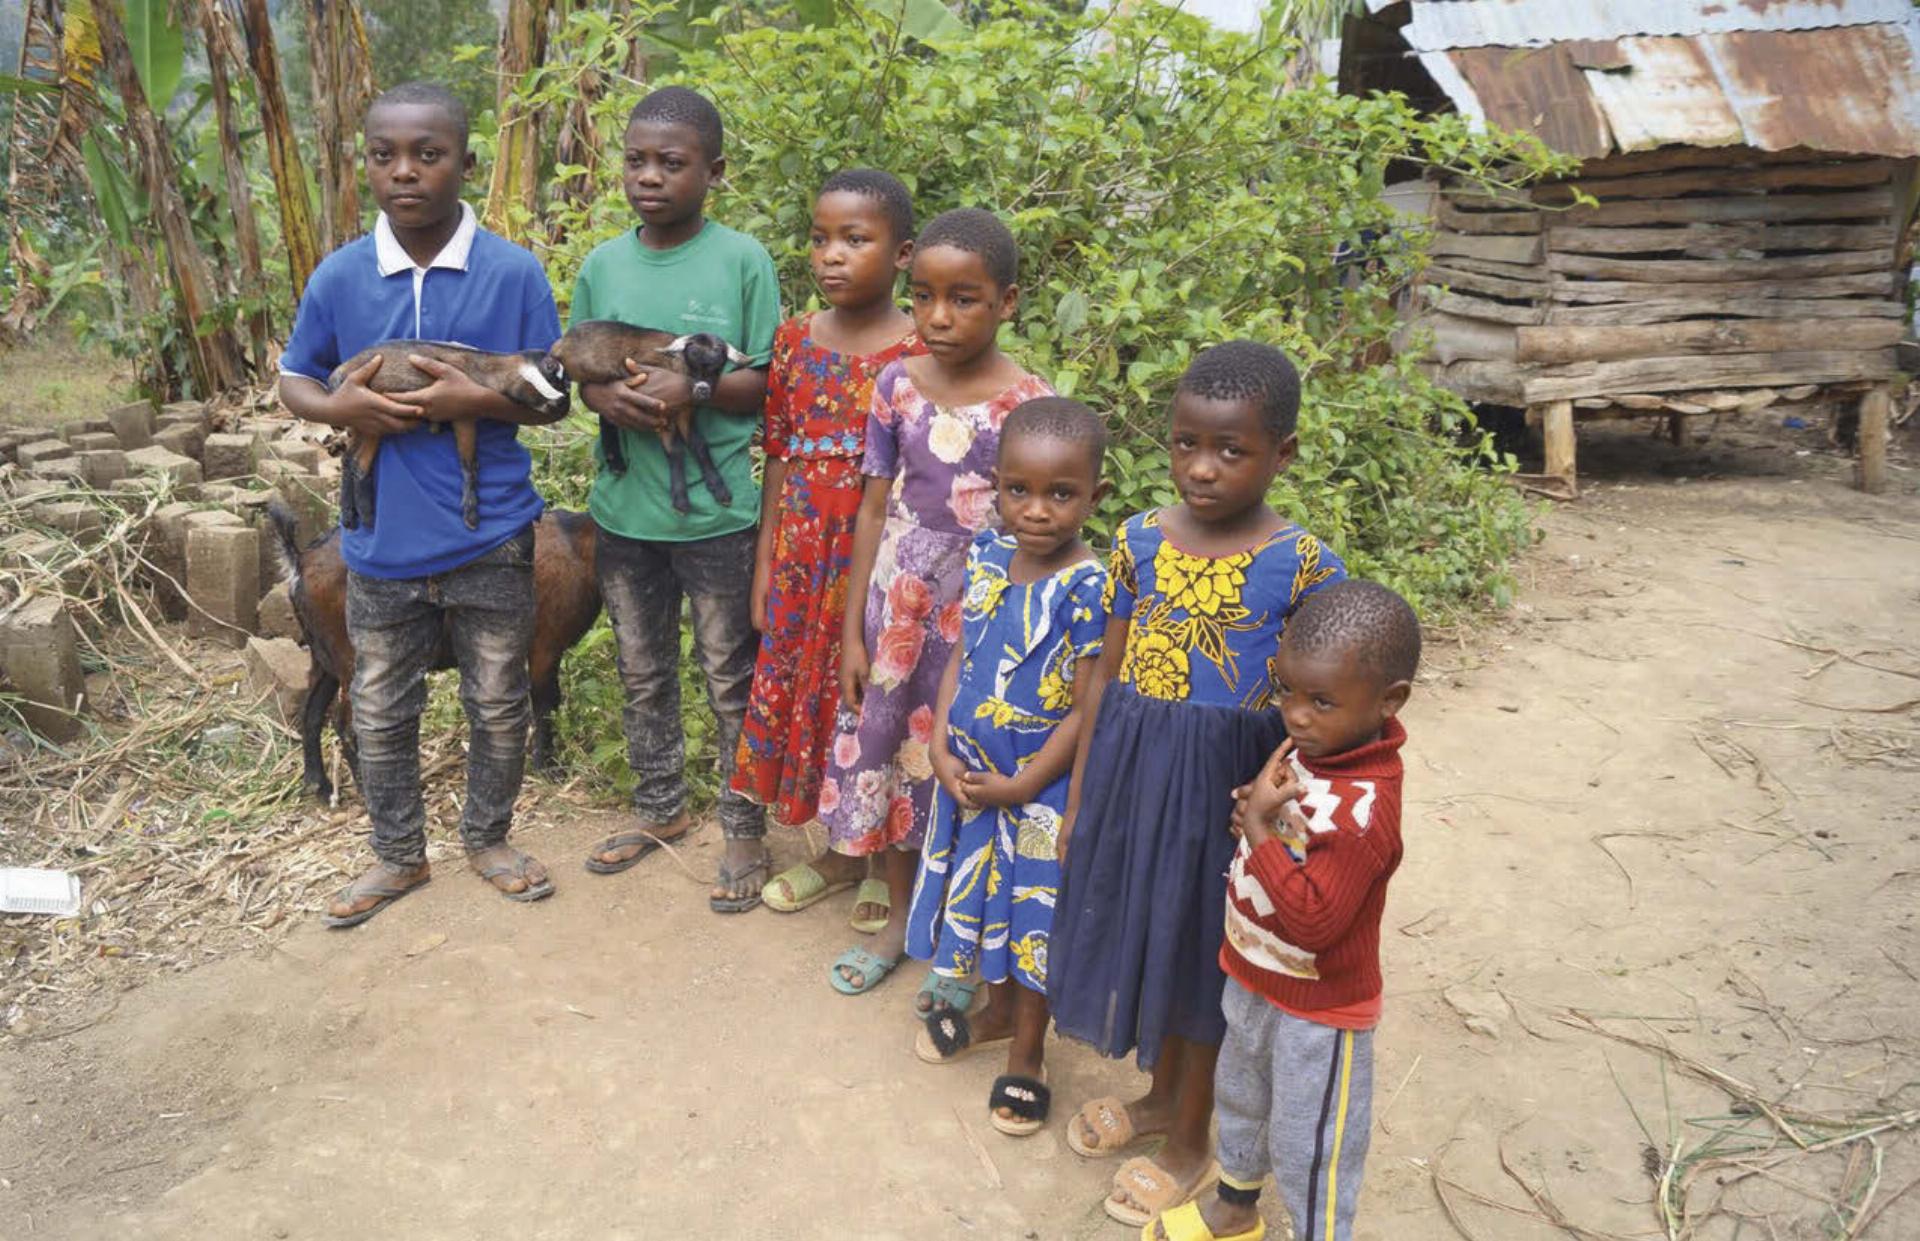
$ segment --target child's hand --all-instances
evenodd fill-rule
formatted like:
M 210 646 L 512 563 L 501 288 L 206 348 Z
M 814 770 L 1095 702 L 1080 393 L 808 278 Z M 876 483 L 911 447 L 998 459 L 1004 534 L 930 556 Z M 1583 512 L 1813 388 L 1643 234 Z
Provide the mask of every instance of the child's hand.
M 842 702 L 849 709 L 857 710 L 860 705 L 865 687 L 870 678 L 871 669 L 864 641 L 843 641 L 839 678 Z
M 635 401 L 652 412 L 663 428 L 685 425 L 693 410 L 691 381 L 685 375 L 673 370 L 660 369 L 644 373 L 644 383 L 634 394 Z
M 657 400 L 643 398 L 643 391 L 650 374 L 629 357 L 623 361 L 629 373 L 625 380 L 580 384 L 581 401 L 591 410 L 616 426 L 635 431 L 657 433 L 666 429 L 670 423 L 656 412 Z
M 757 559 L 750 587 L 750 622 L 756 632 L 764 634 L 768 628 L 768 604 L 770 593 L 770 571 L 763 559 Z
M 933 747 L 930 757 L 935 777 L 943 788 L 963 810 L 970 812 L 977 811 L 979 807 L 966 783 L 967 769 L 944 742 Z
M 1009 777 L 996 772 L 986 772 L 967 770 L 961 781 L 975 805 L 1008 808 L 1024 805 L 1030 798 L 1023 783 L 1016 777 Z
M 1235 805 L 1230 831 L 1247 838 L 1250 845 L 1256 845 L 1271 834 L 1276 820 L 1306 791 L 1288 759 L 1294 746 L 1289 738 L 1276 748 L 1258 776 L 1247 784 L 1233 790 Z
M 1077 817 L 1077 805 L 1070 803 L 1063 815 L 1057 835 L 1057 858 L 1062 867 L 1066 863 L 1070 841 Z
M 495 394 L 459 368 L 434 358 L 410 354 L 407 361 L 418 370 L 432 377 L 433 381 L 428 387 L 394 395 L 396 401 L 414 408 L 420 418 L 428 421 L 443 423 L 472 417 L 471 412 L 476 403 L 488 401 Z
M 362 434 L 399 435 L 416 429 L 419 424 L 419 411 L 373 390 L 369 385 L 381 367 L 384 358 L 376 355 L 346 378 L 340 387 L 327 398 L 327 410 L 333 424 Z

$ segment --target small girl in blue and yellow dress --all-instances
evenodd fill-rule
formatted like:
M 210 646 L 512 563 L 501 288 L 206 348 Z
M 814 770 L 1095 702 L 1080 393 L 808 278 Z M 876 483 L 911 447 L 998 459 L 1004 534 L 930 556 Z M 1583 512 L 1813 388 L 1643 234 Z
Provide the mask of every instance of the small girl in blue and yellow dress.
M 1076 401 L 1044 396 L 1012 410 L 1001 432 L 995 478 L 1000 529 L 977 535 L 969 554 L 960 639 L 945 669 L 935 706 L 936 742 L 930 756 L 940 786 L 907 917 L 907 950 L 943 977 L 963 978 L 976 971 L 988 987 L 988 1006 L 973 1017 L 952 1008 L 929 1014 L 915 1046 L 929 1063 L 946 1063 L 987 1046 L 1007 1043 L 1007 1070 L 991 1088 L 988 1120 L 1003 1133 L 1022 1137 L 1043 1127 L 1051 1096 L 1042 1078 L 1049 938 L 1059 880 L 1059 829 L 1082 718 L 1077 690 L 1099 654 L 1105 626 L 1105 572 L 1079 535 L 1104 487 L 1100 480 L 1106 434 L 1098 414 Z
M 1214 1067 L 1225 1029 L 1221 964 L 1227 869 L 1234 851 L 1232 790 L 1255 776 L 1286 733 L 1274 700 L 1272 665 L 1286 620 L 1309 593 L 1345 575 L 1341 562 L 1311 534 L 1284 519 L 1265 501 L 1270 485 L 1295 456 L 1300 382 L 1281 351 L 1253 341 L 1231 341 L 1200 352 L 1178 385 L 1171 413 L 1170 462 L 1181 503 L 1127 520 L 1112 553 L 1104 652 L 1079 689 L 1087 715 L 1063 826 L 1064 876 L 1054 923 L 1050 999 L 1057 1029 L 1115 1057 L 1132 1050 L 1153 1079 L 1145 1094 L 1130 1100 L 1110 1096 L 1089 1101 L 1067 1124 L 1067 1144 L 1086 1158 L 1113 1155 L 1150 1133 L 1166 1135 L 1159 1151 L 1123 1163 L 1104 1206 L 1112 1217 L 1138 1227 L 1192 1197 L 1208 1179 Z

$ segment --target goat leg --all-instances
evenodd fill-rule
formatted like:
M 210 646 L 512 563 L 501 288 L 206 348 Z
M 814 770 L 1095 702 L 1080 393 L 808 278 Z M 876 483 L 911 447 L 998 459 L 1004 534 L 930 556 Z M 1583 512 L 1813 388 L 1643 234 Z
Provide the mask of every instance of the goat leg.
M 370 526 L 374 520 L 372 489 L 368 477 L 379 447 L 380 435 L 349 432 L 345 451 L 342 455 L 339 504 L 342 526 L 346 529 L 358 529 L 364 524 Z
M 477 449 L 477 423 L 470 420 L 453 422 L 453 430 L 462 476 L 462 516 L 467 529 L 478 529 L 479 523 Z
M 697 428 L 689 424 L 684 433 L 687 446 L 699 467 L 702 480 L 717 503 L 723 507 L 729 507 L 733 500 L 732 493 L 719 471 L 706 441 Z
M 620 439 L 619 430 L 615 425 L 604 418 L 599 418 L 599 433 L 602 456 L 606 468 L 610 474 L 619 475 L 626 473 L 627 465 Z
M 315 659 L 310 670 L 308 692 L 303 709 L 300 728 L 303 758 L 303 789 L 324 805 L 331 803 L 334 790 L 326 770 L 322 748 L 322 738 L 327 718 L 337 694 L 342 692 L 341 682 Z
M 660 435 L 666 454 L 669 476 L 670 501 L 676 512 L 684 515 L 690 513 L 691 505 L 687 478 L 686 455 L 686 442 L 670 430 L 662 430 Z

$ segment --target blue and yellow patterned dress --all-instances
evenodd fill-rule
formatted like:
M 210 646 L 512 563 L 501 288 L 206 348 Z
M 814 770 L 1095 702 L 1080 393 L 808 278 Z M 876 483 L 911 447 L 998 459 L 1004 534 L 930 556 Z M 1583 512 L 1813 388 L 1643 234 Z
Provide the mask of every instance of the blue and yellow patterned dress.
M 977 537 L 970 551 L 962 617 L 962 660 L 948 720 L 948 745 L 969 769 L 1012 776 L 1040 750 L 1072 708 L 1076 662 L 1098 654 L 1105 625 L 1106 573 L 1095 560 L 1078 562 L 1030 584 L 1012 583 L 1007 572 L 1017 546 L 1010 536 L 988 531 Z M 1069 780 L 1062 774 L 1033 801 L 1018 807 L 964 811 L 940 788 L 907 919 L 907 951 L 943 975 L 963 977 L 975 970 L 989 983 L 1015 979 L 1034 991 L 1046 991 L 1051 923 L 1060 877 L 1056 843 Z
M 1106 603 L 1113 618 L 1129 620 L 1127 647 L 1118 676 L 1103 695 L 1092 738 L 1054 927 L 1049 998 L 1057 1028 L 1115 1057 L 1133 1050 L 1142 1068 L 1151 1068 L 1167 1035 L 1217 1046 L 1225 1031 L 1220 1005 L 1224 976 L 1217 961 L 1224 927 L 1225 876 L 1234 848 L 1231 790 L 1255 776 L 1286 732 L 1272 700 L 1271 666 L 1285 621 L 1308 593 L 1345 575 L 1341 561 L 1314 536 L 1289 524 L 1250 549 L 1217 558 L 1188 553 L 1169 541 L 1155 511 L 1128 519 L 1113 552 Z

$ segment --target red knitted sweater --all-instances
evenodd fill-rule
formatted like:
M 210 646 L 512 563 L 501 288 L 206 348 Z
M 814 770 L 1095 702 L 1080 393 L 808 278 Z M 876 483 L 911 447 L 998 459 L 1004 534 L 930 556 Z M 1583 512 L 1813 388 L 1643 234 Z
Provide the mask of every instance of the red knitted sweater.
M 1338 755 L 1313 760 L 1291 759 L 1307 791 L 1297 804 L 1309 827 L 1305 841 L 1270 839 L 1251 850 L 1243 838 L 1228 872 L 1226 931 L 1219 962 L 1227 974 L 1252 991 L 1288 1009 L 1309 1012 L 1354 1004 L 1380 996 L 1379 930 L 1387 883 L 1403 856 L 1400 831 L 1403 726 L 1392 717 L 1378 740 Z

